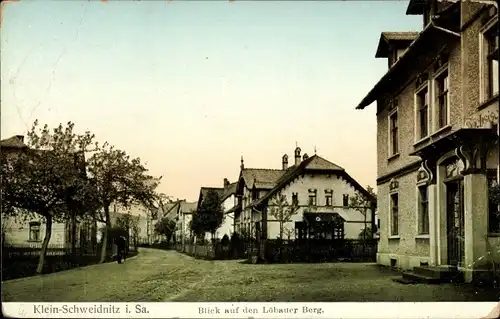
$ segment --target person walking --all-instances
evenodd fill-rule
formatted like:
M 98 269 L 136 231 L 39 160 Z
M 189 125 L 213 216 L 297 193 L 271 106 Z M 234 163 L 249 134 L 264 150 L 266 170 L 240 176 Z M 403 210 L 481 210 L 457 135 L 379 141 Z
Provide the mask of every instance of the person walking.
M 117 251 L 117 262 L 120 263 L 121 263 L 122 259 L 125 260 L 126 258 L 126 249 L 127 241 L 125 237 L 123 236 L 119 236 L 116 241 Z

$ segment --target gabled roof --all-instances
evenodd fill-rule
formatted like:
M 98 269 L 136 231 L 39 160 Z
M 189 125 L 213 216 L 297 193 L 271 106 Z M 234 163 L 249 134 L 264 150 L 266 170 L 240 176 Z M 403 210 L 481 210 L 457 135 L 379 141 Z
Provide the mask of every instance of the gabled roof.
M 23 149 L 28 147 L 23 141 L 23 136 L 20 135 L 16 135 L 11 137 L 0 141 L 0 147 L 3 148 L 12 148 Z
M 165 217 L 170 218 L 172 219 L 176 217 L 179 210 L 181 201 L 179 200 L 174 203 L 170 205 L 170 208 L 168 208 L 164 215 Z
M 251 203 L 250 206 L 257 207 L 271 198 L 283 188 L 291 182 L 298 176 L 302 174 L 307 173 L 334 174 L 343 178 L 355 188 L 364 195 L 368 197 L 372 197 L 360 184 L 347 174 L 343 168 L 317 155 L 315 155 L 305 160 L 302 161 L 300 165 L 292 167 L 292 169 L 287 170 L 285 174 L 277 181 L 276 186 L 261 198 Z
M 420 15 L 424 13 L 424 11 L 425 7 L 429 5 L 428 3 L 431 2 L 428 0 L 410 0 L 406 11 L 406 15 Z
M 208 192 L 212 190 L 216 192 L 221 200 L 222 200 L 224 193 L 224 188 L 206 187 L 201 187 L 198 201 L 196 204 L 196 210 L 197 210 L 203 201 L 206 196 L 207 196 Z
M 428 65 L 427 60 L 429 55 L 439 52 L 441 46 L 450 42 L 460 40 L 460 34 L 449 30 L 439 26 L 432 20 L 410 45 L 407 50 L 391 67 L 388 71 L 375 85 L 357 106 L 356 109 L 363 109 L 378 99 L 386 90 L 389 87 L 401 84 L 398 75 L 410 73 L 418 73 L 418 71 Z
M 378 47 L 375 56 L 377 58 L 384 58 L 388 57 L 389 53 L 389 45 L 393 43 L 397 44 L 401 43 L 401 46 L 409 46 L 411 42 L 413 42 L 418 36 L 420 32 L 414 31 L 407 31 L 403 32 L 382 32 L 379 41 Z
M 224 190 L 221 200 L 222 201 L 223 201 L 232 195 L 233 195 L 236 193 L 237 187 L 237 182 L 234 182 L 225 187 Z
M 211 190 L 215 191 L 219 196 L 221 199 L 224 193 L 224 188 L 206 187 L 201 187 L 200 192 L 200 194 L 204 199 L 210 190 Z
M 185 201 L 180 203 L 180 211 L 183 213 L 188 213 L 192 211 L 196 210 L 197 206 L 197 202 L 185 202 Z
M 288 170 L 268 169 L 244 168 L 241 172 L 241 176 L 248 188 L 267 189 L 271 189 L 275 186 L 277 182 Z

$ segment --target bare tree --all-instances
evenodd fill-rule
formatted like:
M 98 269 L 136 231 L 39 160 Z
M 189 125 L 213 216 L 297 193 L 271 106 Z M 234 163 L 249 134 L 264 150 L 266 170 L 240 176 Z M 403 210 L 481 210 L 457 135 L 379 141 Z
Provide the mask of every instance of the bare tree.
M 371 239 L 375 231 L 374 227 L 367 228 L 366 223 L 367 225 L 367 219 L 368 213 L 371 213 L 374 207 L 374 202 L 376 199 L 376 195 L 374 192 L 372 187 L 367 186 L 366 190 L 370 196 L 364 195 L 358 192 L 353 196 L 350 199 L 349 207 L 359 212 L 363 215 L 364 219 L 364 228 L 360 235 L 365 242 L 367 238 L 367 232 L 371 232 Z
M 269 212 L 272 217 L 279 222 L 280 230 L 279 237 L 282 241 L 285 231 L 289 232 L 288 231 L 285 226 L 285 224 L 291 221 L 293 216 L 297 214 L 299 209 L 298 205 L 294 203 L 291 205 L 289 205 L 285 194 L 281 194 L 271 203 L 270 207 Z

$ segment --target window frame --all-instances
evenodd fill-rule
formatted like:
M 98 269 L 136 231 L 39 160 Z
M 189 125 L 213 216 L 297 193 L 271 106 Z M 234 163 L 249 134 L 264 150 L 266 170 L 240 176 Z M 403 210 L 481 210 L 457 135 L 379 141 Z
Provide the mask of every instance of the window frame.
M 349 205 L 349 194 L 343 194 L 343 207 L 348 207 Z
M 309 192 L 309 196 L 308 205 L 311 206 L 317 206 L 317 194 L 314 192 Z
M 388 118 L 388 157 L 390 158 L 396 156 L 400 153 L 399 128 L 399 118 L 398 109 L 397 107 L 389 113 Z M 396 122 L 395 128 L 393 128 L 392 123 L 393 125 L 393 121 L 392 119 L 395 115 L 396 119 L 395 124 Z M 395 134 L 394 132 L 395 129 Z
M 29 222 L 29 237 L 28 241 L 33 242 L 40 242 L 41 240 L 41 222 L 31 221 L 33 222 Z M 33 236 L 34 233 L 37 233 L 37 236 Z M 34 237 L 38 237 L 39 238 L 34 238 Z M 33 231 L 37 230 L 36 231 L 36 232 Z
M 393 192 L 389 194 L 389 238 L 399 238 L 399 229 L 399 193 L 397 192 Z M 394 228 L 394 204 L 393 200 L 394 196 L 397 200 L 396 211 L 397 220 L 396 221 L 396 233 L 393 232 Z
M 421 184 L 416 186 L 417 212 L 417 236 L 430 236 L 430 218 L 429 211 L 430 213 L 429 198 L 429 188 L 427 184 Z M 425 189 L 425 206 L 426 214 L 424 217 L 424 201 L 422 201 L 422 189 Z M 425 216 L 427 220 L 426 225 L 427 228 L 424 230 L 423 224 L 424 226 L 423 220 Z
M 333 197 L 331 193 L 327 193 L 326 195 L 325 193 L 325 206 L 331 207 L 332 205 L 333 207 Z
M 487 39 L 487 34 L 493 30 L 498 27 L 498 14 L 497 14 L 487 22 L 481 29 L 479 33 L 479 45 L 480 65 L 479 63 L 480 71 L 480 103 L 486 102 L 495 97 L 500 93 L 492 94 L 491 89 L 492 86 L 490 82 L 494 77 L 491 74 L 490 65 L 489 61 L 493 55 L 494 57 L 496 52 L 489 53 L 489 43 Z M 497 56 L 499 55 L 497 50 L 496 55 Z
M 450 115 L 451 114 L 450 109 L 450 78 L 449 65 L 447 61 L 443 66 L 442 66 L 434 73 L 432 81 L 432 102 L 433 128 L 434 131 L 438 131 L 450 125 L 451 120 Z M 446 123 L 443 125 L 441 125 L 441 110 L 440 99 L 444 96 L 446 96 Z M 440 93 L 439 87 L 440 81 L 446 72 L 447 84 L 447 88 Z
M 415 126 L 415 137 L 414 139 L 416 143 L 427 138 L 430 134 L 430 130 L 431 118 L 430 116 L 431 112 L 431 107 L 430 88 L 429 81 L 427 80 L 416 89 L 414 94 Z M 422 134 L 421 113 L 424 106 L 426 109 L 426 134 L 424 135 Z M 427 98 L 426 104 L 422 106 L 420 103 L 421 99 L 421 95 L 424 90 L 426 90 Z

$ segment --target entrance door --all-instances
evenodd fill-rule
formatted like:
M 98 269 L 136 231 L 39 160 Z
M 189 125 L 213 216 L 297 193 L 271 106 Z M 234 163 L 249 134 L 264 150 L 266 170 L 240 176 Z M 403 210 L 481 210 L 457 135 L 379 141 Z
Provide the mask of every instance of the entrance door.
M 464 231 L 464 193 L 463 180 L 459 179 L 446 183 L 446 194 L 447 204 L 446 208 L 447 222 L 447 227 L 448 265 L 455 266 L 460 266 L 463 264 L 465 240 Z

